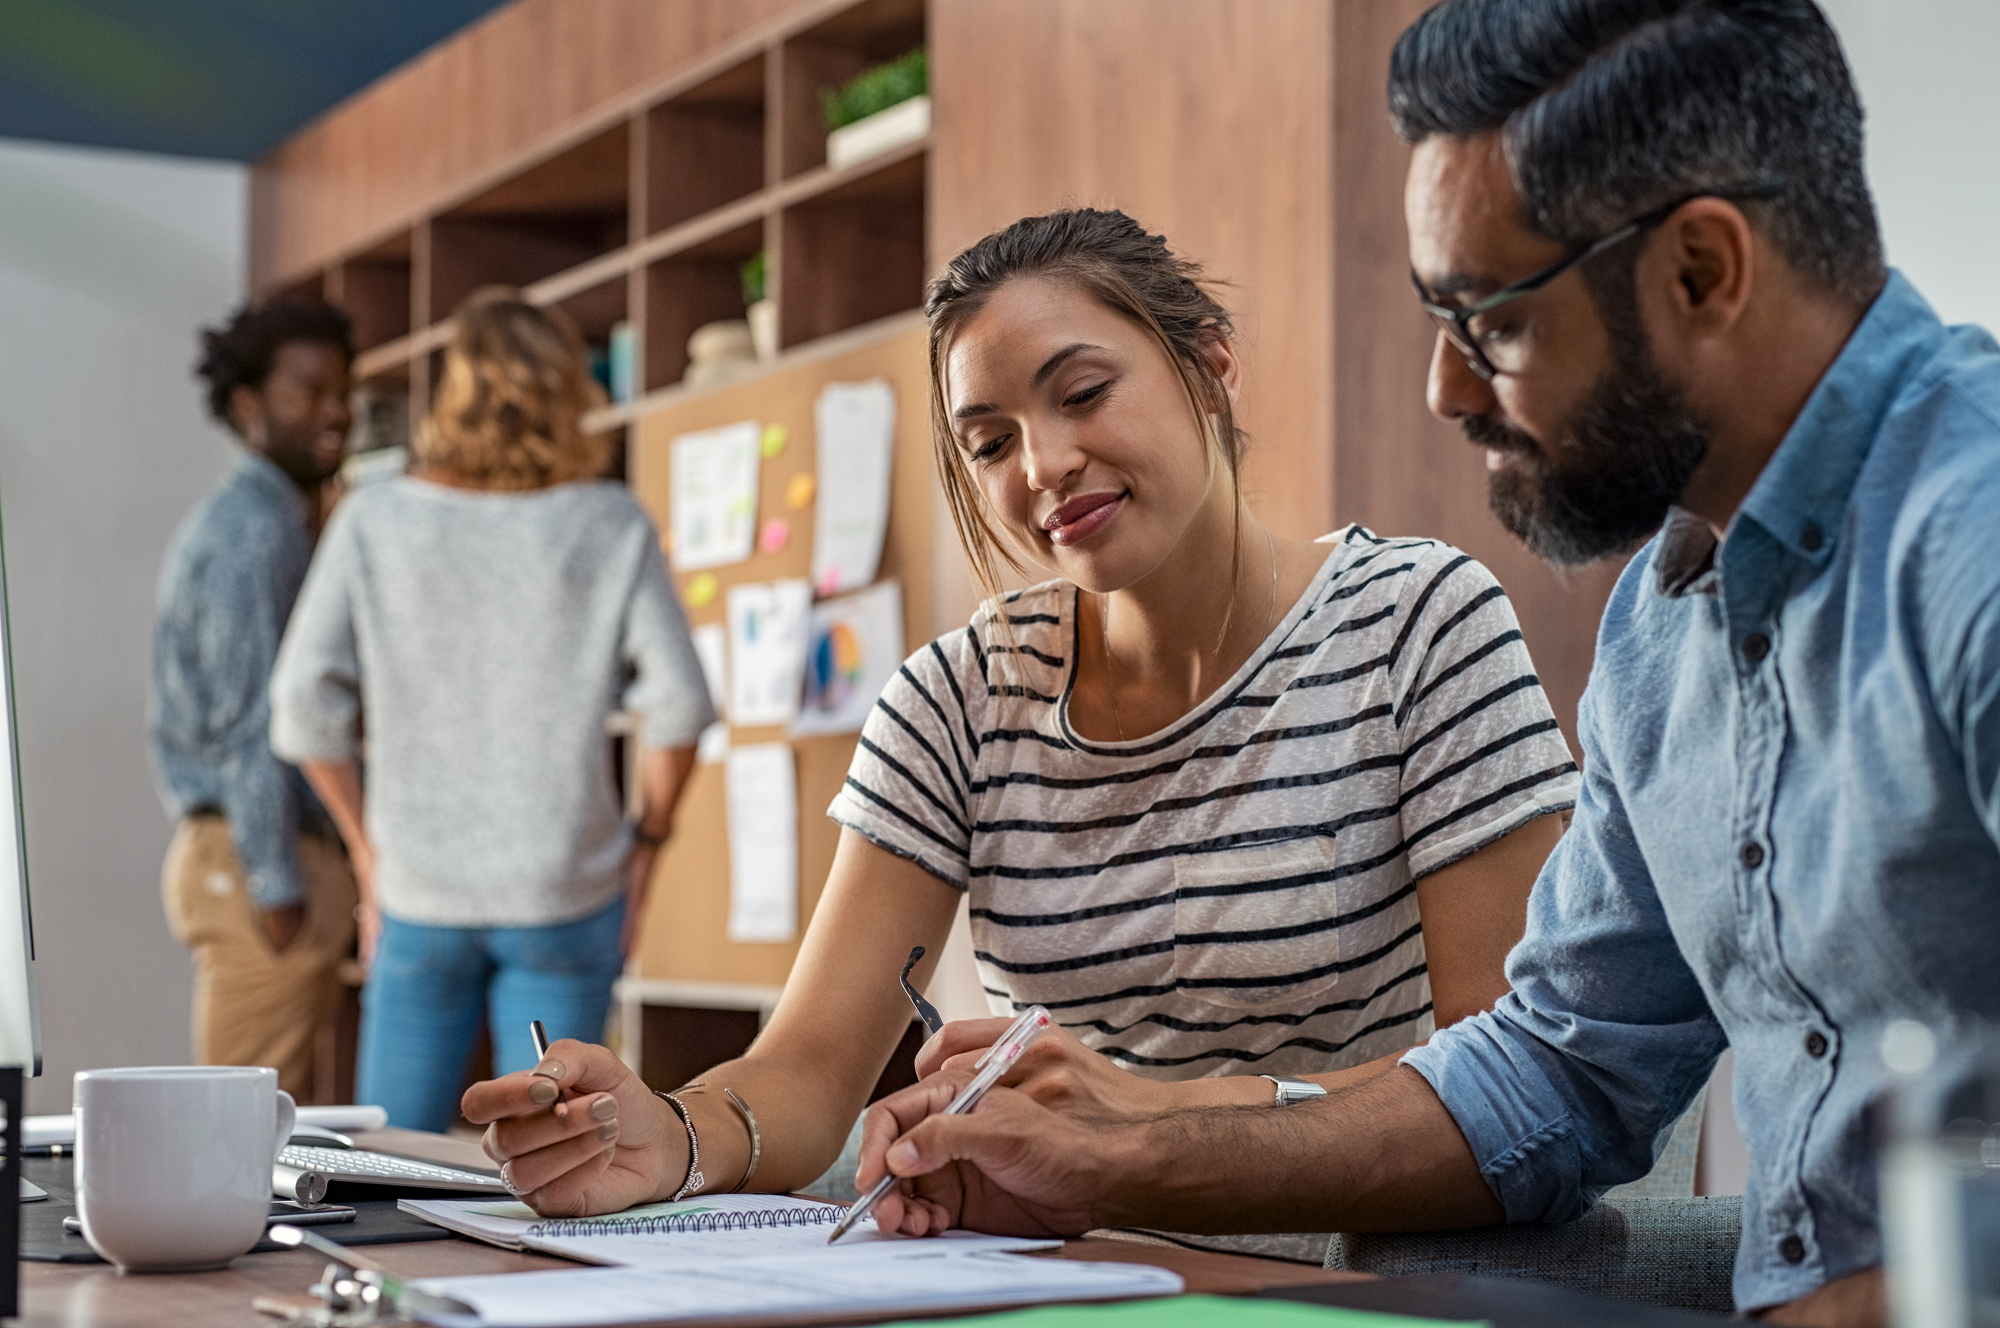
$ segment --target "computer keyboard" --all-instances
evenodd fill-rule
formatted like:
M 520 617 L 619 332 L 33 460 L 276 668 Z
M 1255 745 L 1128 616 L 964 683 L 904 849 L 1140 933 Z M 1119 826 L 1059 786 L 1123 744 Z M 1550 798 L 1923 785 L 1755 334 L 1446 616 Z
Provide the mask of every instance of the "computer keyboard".
M 483 1192 L 501 1194 L 509 1192 L 493 1174 L 471 1171 L 369 1151 L 291 1144 L 278 1151 L 277 1164 L 300 1171 L 318 1172 L 332 1182 L 367 1183 L 406 1187 Z

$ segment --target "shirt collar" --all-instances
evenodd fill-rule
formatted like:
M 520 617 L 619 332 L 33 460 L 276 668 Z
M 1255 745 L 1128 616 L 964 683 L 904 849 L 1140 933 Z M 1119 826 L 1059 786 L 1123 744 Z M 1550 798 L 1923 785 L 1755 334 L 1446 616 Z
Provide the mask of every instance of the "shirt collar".
M 1900 273 L 1892 271 L 1884 288 L 1815 389 L 1744 500 L 1739 516 L 1755 523 L 1796 557 L 1820 568 L 1831 558 L 1856 480 L 1887 413 L 1913 373 L 1930 358 L 1944 334 L 1943 325 L 1926 301 Z
M 231 471 L 230 483 L 242 485 L 283 504 L 303 522 L 308 518 L 310 511 L 307 496 L 284 470 L 268 457 L 247 447 L 239 446 L 237 459 Z
M 1671 508 L 1660 533 L 1652 564 L 1658 592 L 1664 598 L 1676 598 L 1688 594 L 1714 594 L 1716 589 L 1715 557 L 1719 542 L 1709 522 L 1676 505 Z

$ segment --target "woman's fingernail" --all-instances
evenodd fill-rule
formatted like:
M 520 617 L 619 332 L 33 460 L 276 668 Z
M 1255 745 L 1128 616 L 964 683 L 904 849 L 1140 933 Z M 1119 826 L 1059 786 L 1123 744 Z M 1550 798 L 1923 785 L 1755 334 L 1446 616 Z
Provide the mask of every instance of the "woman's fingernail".
M 550 1059 L 543 1061 L 530 1072 L 536 1075 L 558 1080 L 563 1077 L 565 1070 L 563 1063 L 557 1060 Z
M 608 1141 L 614 1139 L 619 1131 L 618 1121 L 614 1119 L 605 1122 L 597 1128 L 596 1135 L 602 1140 Z
M 591 1115 L 598 1120 L 606 1120 L 614 1116 L 617 1110 L 617 1101 L 611 1094 L 605 1094 L 594 1101 L 590 1108 Z
M 547 1079 L 538 1078 L 529 1086 L 528 1093 L 530 1100 L 540 1105 L 547 1105 L 555 1102 L 558 1096 L 558 1090 L 555 1083 Z
M 899 1172 L 903 1169 L 916 1167 L 918 1160 L 917 1150 L 912 1144 L 904 1141 L 893 1144 L 886 1154 L 885 1160 L 889 1165 L 890 1170 Z

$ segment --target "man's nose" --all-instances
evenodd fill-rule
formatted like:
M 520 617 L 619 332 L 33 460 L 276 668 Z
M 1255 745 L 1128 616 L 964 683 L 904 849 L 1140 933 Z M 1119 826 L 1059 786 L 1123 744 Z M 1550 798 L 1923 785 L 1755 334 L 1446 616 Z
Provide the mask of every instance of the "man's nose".
M 1490 383 L 1475 372 L 1463 353 L 1441 331 L 1436 334 L 1426 383 L 1426 403 L 1431 413 L 1441 420 L 1453 423 L 1466 417 L 1491 414 L 1497 403 Z

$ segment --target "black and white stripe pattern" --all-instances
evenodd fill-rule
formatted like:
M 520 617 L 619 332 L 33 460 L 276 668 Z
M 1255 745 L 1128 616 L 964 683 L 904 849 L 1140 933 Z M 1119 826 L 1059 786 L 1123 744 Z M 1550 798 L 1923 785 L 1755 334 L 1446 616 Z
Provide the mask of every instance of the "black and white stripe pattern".
M 1215 1074 L 1322 1072 L 1418 1043 L 1431 1032 L 1429 985 L 1414 882 L 1539 816 L 1571 807 L 1578 779 L 1501 589 L 1479 563 L 1434 540 L 1383 540 L 1357 527 L 1344 531 L 1306 595 L 1234 677 L 1189 715 L 1160 733 L 1128 742 L 1092 743 L 1072 732 L 1065 719 L 1077 642 L 1076 588 L 1061 581 L 1035 586 L 1004 601 L 1013 641 L 987 605 L 969 627 L 920 649 L 885 691 L 867 724 L 833 818 L 970 894 L 972 933 L 984 984 L 998 1014 L 1041 1002 L 1082 1039 L 1140 1073 L 1175 1079 Z

